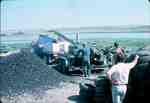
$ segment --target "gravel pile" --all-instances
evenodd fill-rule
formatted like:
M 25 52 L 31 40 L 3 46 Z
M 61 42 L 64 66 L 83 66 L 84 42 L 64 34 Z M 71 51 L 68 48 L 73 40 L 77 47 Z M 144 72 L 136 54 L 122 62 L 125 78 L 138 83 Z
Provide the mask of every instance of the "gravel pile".
M 12 54 L 6 57 L 0 57 L 0 95 L 9 95 L 14 93 L 18 93 L 26 91 L 30 91 L 36 88 L 39 88 L 44 87 L 44 89 L 47 88 L 59 87 L 61 83 L 62 83 L 69 80 L 69 77 L 63 75 L 58 72 L 54 69 L 47 65 L 40 59 L 35 55 L 28 50 L 26 48 L 25 50 L 21 50 L 21 52 L 14 54 Z

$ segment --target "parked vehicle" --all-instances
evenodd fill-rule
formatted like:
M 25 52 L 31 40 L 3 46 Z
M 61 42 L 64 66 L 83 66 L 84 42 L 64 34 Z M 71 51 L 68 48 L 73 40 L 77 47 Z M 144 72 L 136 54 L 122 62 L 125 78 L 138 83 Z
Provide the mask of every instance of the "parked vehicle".
M 40 58 L 45 59 L 47 64 L 51 64 L 55 63 L 57 65 L 57 69 L 62 72 L 67 73 L 67 72 L 76 70 L 78 67 L 78 69 L 82 69 L 83 56 L 84 54 L 82 48 L 82 43 L 76 42 L 66 37 L 60 33 L 55 31 L 51 31 L 44 35 L 39 35 L 39 36 L 38 40 L 32 43 L 32 46 L 33 50 Z M 92 48 L 93 47 L 90 47 L 91 51 L 91 55 L 90 58 L 91 64 L 93 68 L 93 69 L 97 69 L 97 66 L 99 66 L 101 67 L 105 65 L 105 67 L 108 63 L 107 64 L 107 59 L 108 59 L 106 55 L 104 55 L 104 51 L 100 49 L 96 49 L 96 47 Z

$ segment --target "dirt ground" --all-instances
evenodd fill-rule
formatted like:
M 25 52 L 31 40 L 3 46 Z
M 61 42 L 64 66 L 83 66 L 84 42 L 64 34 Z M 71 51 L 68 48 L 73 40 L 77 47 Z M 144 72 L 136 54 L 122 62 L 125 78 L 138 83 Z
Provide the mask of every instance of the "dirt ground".
M 60 88 L 56 88 L 44 90 L 40 90 L 39 88 L 39 92 L 35 91 L 37 92 L 26 92 L 18 95 L 12 96 L 11 97 L 5 96 L 1 97 L 2 102 L 5 103 L 87 103 L 86 101 L 79 98 L 79 82 L 81 82 L 81 80 L 86 79 L 82 77 L 78 77 L 77 76 L 76 81 L 72 81 L 60 84 L 63 86 Z M 93 77 L 95 77 L 94 75 Z
M 1 63 L 3 63 L 1 71 L 0 72 L 4 75 L 0 75 L 1 82 L 0 87 L 0 100 L 4 103 L 87 103 L 79 98 L 79 92 L 80 88 L 79 87 L 79 83 L 85 78 L 81 76 L 83 75 L 82 71 L 80 72 L 72 72 L 67 75 L 64 75 L 53 69 L 51 65 L 47 66 L 42 60 L 31 53 L 27 50 L 23 50 L 23 51 L 17 54 L 14 54 L 2 59 Z M 92 76 L 94 75 L 93 73 Z
M 40 90 L 40 93 L 25 93 L 14 96 L 8 97 L 3 96 L 2 99 L 1 97 L 3 103 L 78 103 L 73 100 L 77 98 L 75 97 L 79 97 L 78 96 L 79 89 L 77 84 L 69 83 L 65 83 L 62 88 L 49 89 L 41 92 Z

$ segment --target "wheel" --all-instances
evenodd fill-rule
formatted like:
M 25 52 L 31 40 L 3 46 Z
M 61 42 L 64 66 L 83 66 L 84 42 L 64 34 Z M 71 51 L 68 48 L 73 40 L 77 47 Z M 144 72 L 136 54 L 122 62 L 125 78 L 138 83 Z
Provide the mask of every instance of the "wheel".
M 86 101 L 93 101 L 94 100 L 95 90 L 95 83 L 93 81 L 87 80 L 82 81 L 79 85 L 80 89 L 79 94 L 81 99 L 84 99 Z
M 109 87 L 111 87 L 107 78 L 105 75 L 102 75 L 98 77 L 96 81 L 96 85 L 95 96 L 94 100 L 95 98 L 96 103 L 112 103 L 111 92 L 111 88 Z
M 58 70 L 63 73 L 68 73 L 69 71 L 69 63 L 67 59 L 68 58 L 62 57 L 60 58 L 58 58 L 57 61 L 58 66 Z

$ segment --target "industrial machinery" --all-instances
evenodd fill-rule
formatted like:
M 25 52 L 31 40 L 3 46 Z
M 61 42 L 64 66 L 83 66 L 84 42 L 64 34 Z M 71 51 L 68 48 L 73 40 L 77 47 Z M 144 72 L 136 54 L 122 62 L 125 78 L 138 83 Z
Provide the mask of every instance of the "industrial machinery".
M 77 69 L 81 70 L 82 68 L 83 60 L 83 56 L 82 43 L 80 42 L 76 42 L 66 37 L 60 33 L 55 31 L 50 31 L 45 34 L 39 35 L 39 39 L 32 43 L 33 52 L 34 51 L 40 58 L 45 59 L 47 64 L 55 64 L 57 65 L 57 69 L 62 72 L 65 73 L 76 70 Z M 110 61 L 112 60 L 107 57 L 108 52 L 106 55 L 103 49 L 99 49 L 95 47 L 90 47 L 91 52 L 90 59 L 91 64 L 93 68 L 93 69 L 102 68 L 108 66 L 108 61 L 112 62 Z M 95 42 L 94 45 L 96 45 Z

